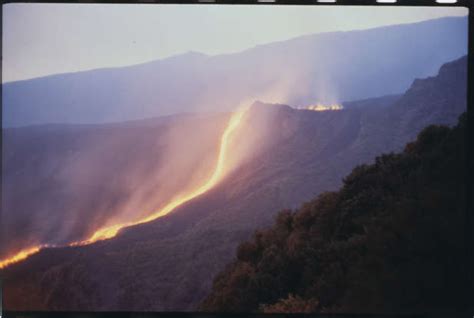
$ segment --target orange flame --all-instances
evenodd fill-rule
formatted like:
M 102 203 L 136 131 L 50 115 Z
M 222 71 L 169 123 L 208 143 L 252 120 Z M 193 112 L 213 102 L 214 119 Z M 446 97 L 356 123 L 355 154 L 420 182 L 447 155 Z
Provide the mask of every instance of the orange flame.
M 34 246 L 36 247 L 32 247 L 21 250 L 14 255 L 8 258 L 1 261 L 0 262 L 0 269 L 2 269 L 8 266 L 21 261 L 38 252 L 39 252 L 42 247 L 43 246 Z
M 325 104 L 318 103 L 317 104 L 308 106 L 303 108 L 303 109 L 317 111 L 336 110 L 342 110 L 343 108 L 343 106 L 339 104 L 323 105 Z
M 179 206 L 197 197 L 206 192 L 216 185 L 223 177 L 225 170 L 225 163 L 227 158 L 230 135 L 235 131 L 238 126 L 245 111 L 241 110 L 233 114 L 221 138 L 217 163 L 214 171 L 210 178 L 203 184 L 199 187 L 186 194 L 183 194 L 174 199 L 161 209 L 153 212 L 143 219 L 132 222 L 121 223 L 102 228 L 98 230 L 89 238 L 83 241 L 72 243 L 73 246 L 90 244 L 102 240 L 109 239 L 116 236 L 119 231 L 125 227 L 146 223 L 152 221 L 169 213 Z
M 131 222 L 126 222 L 112 225 L 99 229 L 95 232 L 87 239 L 71 243 L 67 246 L 79 246 L 88 245 L 98 241 L 109 239 L 115 237 L 122 228 L 145 223 L 152 221 L 169 213 L 179 206 L 203 194 L 215 186 L 224 176 L 226 172 L 225 167 L 228 155 L 229 141 L 232 134 L 238 127 L 244 114 L 247 109 L 241 109 L 232 115 L 220 141 L 219 151 L 216 166 L 210 178 L 200 186 L 188 193 L 182 194 L 175 198 L 161 209 L 151 213 L 145 218 Z M 44 246 L 36 246 L 19 252 L 15 255 L 0 262 L 0 269 L 1 269 L 25 259 L 30 256 L 40 251 Z

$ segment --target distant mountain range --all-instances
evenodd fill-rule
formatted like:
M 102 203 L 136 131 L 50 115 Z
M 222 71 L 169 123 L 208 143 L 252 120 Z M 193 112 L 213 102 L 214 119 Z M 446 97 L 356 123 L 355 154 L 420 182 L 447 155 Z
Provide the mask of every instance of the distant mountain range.
M 271 105 L 261 102 L 254 102 L 243 121 L 242 144 L 261 137 L 263 146 L 222 182 L 210 191 L 178 208 L 172 213 L 155 221 L 126 229 L 115 238 L 88 246 L 46 249 L 22 262 L 2 270 L 5 308 L 11 310 L 100 310 L 155 311 L 194 310 L 210 291 L 213 278 L 235 257 L 235 249 L 240 242 L 249 239 L 255 229 L 268 227 L 281 209 L 296 207 L 325 191 L 337 189 L 346 175 L 358 164 L 372 162 L 378 154 L 400 150 L 425 127 L 431 124 L 454 125 L 466 108 L 467 56 L 442 66 L 436 76 L 415 80 L 406 92 L 401 95 L 345 103 L 346 110 L 320 112 L 296 109 L 286 105 Z M 47 219 L 50 212 L 61 220 L 43 237 L 73 220 L 78 224 L 87 223 L 89 217 L 94 218 L 95 211 L 106 211 L 123 198 L 132 198 L 141 181 L 152 174 L 153 159 L 138 166 L 135 159 L 147 154 L 159 161 L 163 144 L 156 137 L 164 126 L 183 127 L 183 119 L 195 134 L 212 123 L 209 136 L 221 131 L 228 114 L 193 114 L 115 124 L 91 125 L 50 125 L 4 129 L 4 164 L 1 171 L 8 174 L 9 195 L 18 194 L 12 210 L 21 211 L 23 202 L 36 199 L 37 204 L 46 202 L 50 210 L 44 209 L 35 220 Z M 76 193 L 83 186 L 54 178 L 58 172 L 85 155 L 91 144 L 96 148 L 111 147 L 107 158 L 90 157 L 91 171 L 81 181 L 87 191 Z M 9 235 L 21 237 L 30 217 L 39 211 L 33 206 L 24 217 L 21 213 L 13 213 L 8 225 L 13 227 Z M 209 149 L 195 159 L 203 160 L 216 140 L 210 137 L 201 147 Z M 135 176 L 126 188 L 118 187 L 130 175 Z M 462 19 L 446 19 L 426 23 L 453 23 Z M 68 206 L 72 201 L 77 211 L 68 215 Z M 153 197 L 155 184 L 147 185 L 147 192 Z M 191 168 L 193 162 L 182 165 Z M 10 236 L 6 242 L 16 241 Z M 2 202 L 12 199 L 4 196 Z M 54 195 L 47 192 L 54 188 Z
M 55 75 L 34 79 L 3 84 L 3 127 L 50 123 L 104 123 L 146 118 L 184 112 L 231 111 L 241 104 L 257 100 L 301 106 L 317 102 L 335 102 L 350 101 L 403 93 L 414 79 L 434 75 L 442 64 L 467 54 L 467 17 L 452 17 L 410 24 L 390 26 L 358 31 L 324 33 L 304 36 L 284 41 L 262 45 L 237 53 L 212 56 L 191 52 L 165 59 L 133 66 Z

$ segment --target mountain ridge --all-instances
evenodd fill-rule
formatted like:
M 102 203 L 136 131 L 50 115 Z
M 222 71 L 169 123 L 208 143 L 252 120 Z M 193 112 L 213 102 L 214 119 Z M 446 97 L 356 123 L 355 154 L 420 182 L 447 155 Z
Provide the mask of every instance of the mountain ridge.
M 426 92 L 420 95 L 410 93 L 405 100 L 426 115 L 427 110 L 431 115 L 418 120 L 418 114 L 404 111 L 403 96 L 385 107 L 360 107 L 321 112 L 293 109 L 289 107 L 258 107 L 243 121 L 241 141 L 251 141 L 250 135 L 271 138 L 267 147 L 259 147 L 255 153 L 218 186 L 160 219 L 125 230 L 112 240 L 100 242 L 90 246 L 59 249 L 47 249 L 14 266 L 1 271 L 4 281 L 5 308 L 9 310 L 62 310 L 193 311 L 211 289 L 212 280 L 235 256 L 234 252 L 240 242 L 250 239 L 254 229 L 267 227 L 272 224 L 275 214 L 285 208 L 294 208 L 323 192 L 337 189 L 346 175 L 357 165 L 372 162 L 377 155 L 401 149 L 432 120 L 438 120 L 440 116 L 454 124 L 459 114 L 466 110 L 466 100 L 456 97 L 465 93 L 466 79 L 461 73 L 466 66 L 465 59 L 460 59 L 447 68 L 449 76 L 444 79 L 451 83 L 448 90 L 426 81 Z M 447 105 L 455 111 L 445 113 Z M 138 142 L 132 138 L 130 144 Z M 145 135 L 138 131 L 138 136 Z
M 158 62 L 130 67 L 92 71 L 3 84 L 3 127 L 23 126 L 35 123 L 59 122 L 68 123 L 100 123 L 152 117 L 187 111 L 230 111 L 247 100 L 259 99 L 293 105 L 306 105 L 318 102 L 338 102 L 401 93 L 407 89 L 414 78 L 430 76 L 445 62 L 467 54 L 467 18 L 462 17 L 440 19 L 401 26 L 397 29 L 364 31 L 353 34 L 349 32 L 319 38 L 256 48 L 233 55 L 200 58 L 194 59 L 178 58 L 178 61 Z M 405 45 L 417 37 L 417 50 L 411 50 Z M 352 63 L 346 59 L 344 53 L 350 52 L 359 63 Z
M 461 16 L 448 16 L 450 17 L 428 19 L 426 20 L 415 22 L 409 22 L 400 24 L 386 25 L 378 27 L 373 27 L 365 29 L 347 30 L 340 30 L 316 33 L 312 33 L 289 38 L 282 40 L 274 41 L 256 45 L 245 49 L 227 53 L 209 54 L 200 51 L 190 50 L 186 51 L 162 58 L 158 58 L 148 61 L 122 66 L 115 66 L 100 68 L 94 68 L 86 70 L 58 73 L 24 79 L 5 82 L 2 84 L 8 84 L 17 82 L 28 81 L 36 79 L 72 74 L 95 71 L 117 69 L 139 66 L 143 66 L 163 62 L 170 59 L 174 59 L 182 57 L 189 56 L 208 58 L 238 54 L 258 48 L 279 44 L 290 41 L 321 36 L 345 33 L 371 31 L 378 29 L 402 27 L 404 26 L 428 23 L 441 19 L 449 20 L 450 19 L 457 19 L 464 18 Z

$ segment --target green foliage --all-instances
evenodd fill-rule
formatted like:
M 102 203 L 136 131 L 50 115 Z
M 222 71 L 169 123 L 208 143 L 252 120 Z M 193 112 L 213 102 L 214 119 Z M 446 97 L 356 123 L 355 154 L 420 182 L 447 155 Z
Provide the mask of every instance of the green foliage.
M 323 193 L 317 199 L 307 203 L 296 211 L 281 211 L 272 228 L 256 232 L 252 240 L 241 244 L 238 249 L 236 259 L 215 279 L 212 291 L 200 306 L 202 311 L 237 312 L 260 311 L 269 313 L 286 312 L 421 312 L 458 309 L 465 305 L 465 276 L 463 223 L 466 197 L 465 154 L 466 116 L 464 113 L 456 127 L 430 126 L 421 132 L 416 141 L 408 144 L 402 153 L 381 155 L 374 164 L 357 166 L 345 179 L 341 191 Z

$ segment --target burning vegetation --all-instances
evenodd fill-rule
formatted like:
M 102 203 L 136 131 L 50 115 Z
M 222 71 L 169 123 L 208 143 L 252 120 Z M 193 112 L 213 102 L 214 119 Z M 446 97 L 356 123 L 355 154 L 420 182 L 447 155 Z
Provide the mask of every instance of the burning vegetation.
M 317 104 L 307 106 L 299 108 L 300 109 L 310 110 L 315 111 L 321 111 L 342 110 L 343 108 L 344 107 L 340 104 L 334 103 L 336 104 L 328 104 L 326 105 L 321 103 L 317 103 Z

